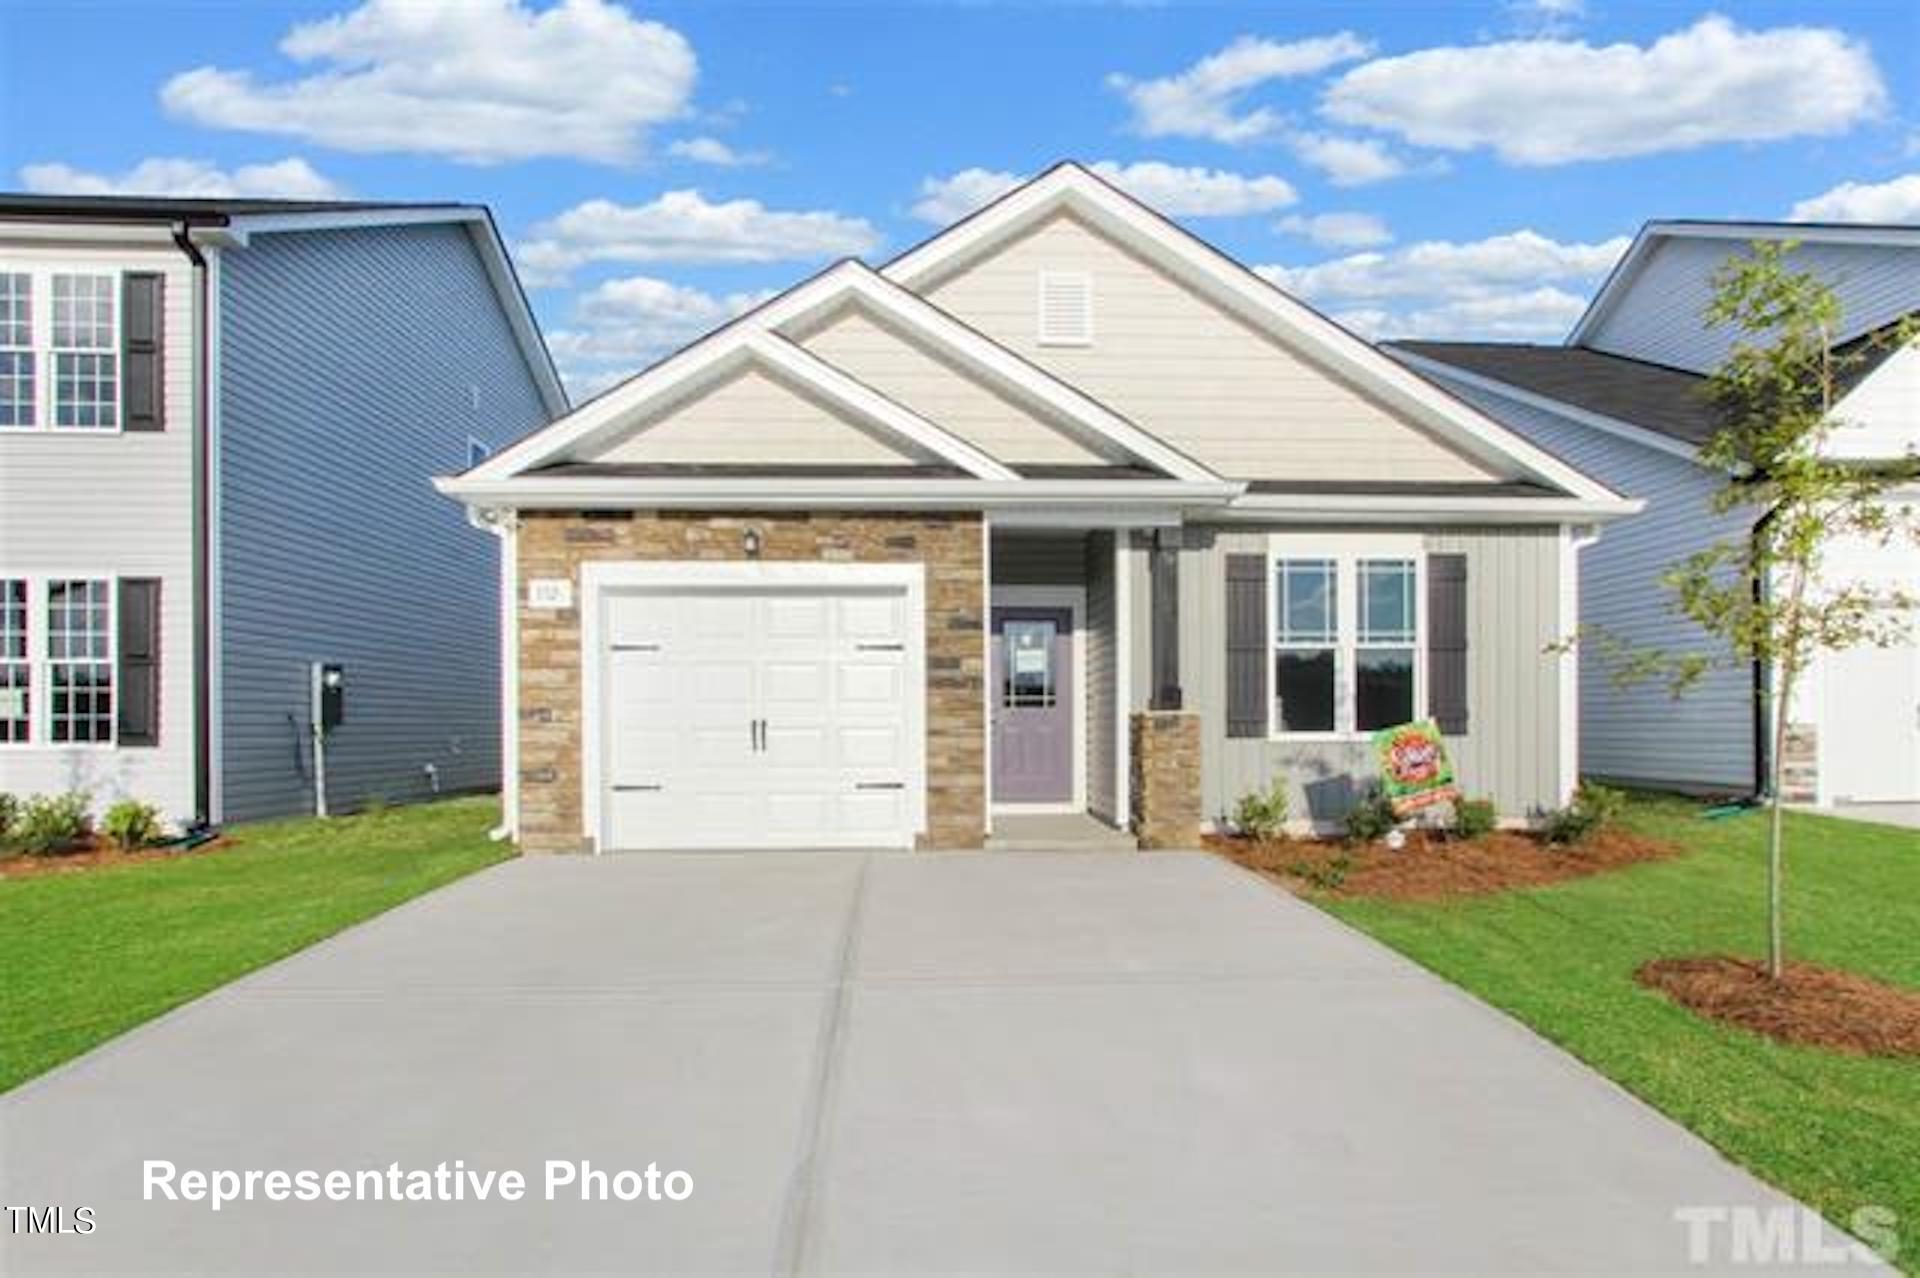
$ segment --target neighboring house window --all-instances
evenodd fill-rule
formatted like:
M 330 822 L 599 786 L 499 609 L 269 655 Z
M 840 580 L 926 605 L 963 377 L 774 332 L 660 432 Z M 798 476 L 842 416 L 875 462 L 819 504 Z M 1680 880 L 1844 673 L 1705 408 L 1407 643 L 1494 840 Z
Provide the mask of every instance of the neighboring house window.
M 1038 342 L 1042 345 L 1089 346 L 1093 339 L 1093 301 L 1091 276 L 1084 272 L 1060 272 L 1044 271 L 1039 274 L 1038 299 Z
M 1278 737 L 1346 737 L 1415 719 L 1419 704 L 1421 633 L 1421 557 L 1417 538 L 1361 538 L 1309 535 L 1273 538 L 1273 702 L 1270 730 Z
M 118 381 L 115 295 L 118 283 L 113 275 L 55 273 L 51 278 L 51 375 L 54 389 L 53 424 L 57 427 L 90 429 L 118 427 Z
M 78 431 L 118 431 L 121 427 L 121 276 L 116 272 L 0 265 L 0 429 L 47 428 Z
M 0 271 L 0 427 L 31 427 L 36 421 L 37 386 L 33 332 L 33 276 L 23 272 Z
M 0 743 L 24 743 L 28 739 L 31 711 L 31 671 L 28 633 L 29 611 L 29 583 L 24 578 L 0 579 Z
M 45 632 L 47 671 L 48 739 L 54 744 L 83 743 L 112 743 L 114 731 L 112 582 L 104 579 L 54 579 L 46 583 Z

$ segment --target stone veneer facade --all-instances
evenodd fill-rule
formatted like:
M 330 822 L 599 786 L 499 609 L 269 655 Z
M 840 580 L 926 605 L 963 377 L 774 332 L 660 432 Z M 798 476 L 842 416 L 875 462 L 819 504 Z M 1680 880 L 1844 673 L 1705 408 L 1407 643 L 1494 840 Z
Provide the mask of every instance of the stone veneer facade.
M 1198 849 L 1201 845 L 1202 798 L 1201 793 L 1201 722 L 1197 713 L 1174 711 L 1135 712 L 1130 720 L 1132 827 L 1141 849 Z
M 751 527 L 762 536 L 761 561 L 925 564 L 927 829 L 921 845 L 936 848 L 979 847 L 984 835 L 986 796 L 984 729 L 983 567 L 981 520 L 975 514 L 525 511 L 519 516 L 517 546 L 519 583 L 519 841 L 523 852 L 576 852 L 590 846 L 582 833 L 580 565 L 588 561 L 745 561 L 744 534 Z M 565 578 L 573 583 L 573 608 L 529 609 L 525 584 L 535 578 Z

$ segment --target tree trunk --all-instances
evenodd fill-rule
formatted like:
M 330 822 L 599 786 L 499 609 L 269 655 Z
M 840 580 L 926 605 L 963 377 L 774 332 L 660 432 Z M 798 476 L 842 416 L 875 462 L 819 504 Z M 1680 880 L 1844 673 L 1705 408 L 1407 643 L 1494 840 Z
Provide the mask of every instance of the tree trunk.
M 1768 974 L 1777 981 L 1783 974 L 1785 959 L 1783 929 L 1783 864 L 1784 818 L 1783 803 L 1784 756 L 1788 730 L 1788 714 L 1794 679 L 1793 664 L 1790 659 L 1783 663 L 1776 697 L 1771 772 L 1768 848 Z

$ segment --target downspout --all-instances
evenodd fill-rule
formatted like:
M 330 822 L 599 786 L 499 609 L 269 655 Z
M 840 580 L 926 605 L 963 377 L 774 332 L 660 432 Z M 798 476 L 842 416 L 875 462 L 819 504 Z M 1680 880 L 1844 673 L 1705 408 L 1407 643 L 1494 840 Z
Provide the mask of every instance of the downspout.
M 210 571 L 212 531 L 210 513 L 211 474 L 210 397 L 211 336 L 208 262 L 191 238 L 191 222 L 183 220 L 173 225 L 172 240 L 193 266 L 195 282 L 195 355 L 193 495 L 193 551 L 192 568 L 194 635 L 193 651 L 194 671 L 194 798 L 196 826 L 207 826 L 211 819 L 211 642 Z

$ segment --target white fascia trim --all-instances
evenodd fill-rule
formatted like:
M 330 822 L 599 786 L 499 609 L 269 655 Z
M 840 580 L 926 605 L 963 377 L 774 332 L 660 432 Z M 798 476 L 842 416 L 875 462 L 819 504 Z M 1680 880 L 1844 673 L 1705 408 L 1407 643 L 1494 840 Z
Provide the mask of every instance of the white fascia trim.
M 1018 481 L 1017 473 L 960 438 L 840 370 L 778 334 L 758 330 L 744 336 L 745 348 L 769 365 L 814 388 L 857 415 L 986 481 Z
M 930 342 L 976 373 L 1066 419 L 1095 440 L 1108 443 L 1175 478 L 1202 481 L 1220 478 L 1217 474 L 1141 428 L 1097 400 L 1019 356 L 859 262 L 846 261 L 773 301 L 749 318 L 757 326 L 772 329 L 798 324 L 847 300 L 856 299 Z
M 525 477 L 487 482 L 468 477 L 434 479 L 435 489 L 470 505 L 530 509 L 576 508 L 637 509 L 724 506 L 778 508 L 994 509 L 1026 505 L 1085 508 L 1116 512 L 1129 506 L 1143 511 L 1144 522 L 1156 522 L 1162 508 L 1219 508 L 1244 488 L 1241 484 L 1189 484 L 1176 481 L 1061 481 L 945 479 L 640 479 L 619 477 L 555 479 Z
M 1599 502 L 1560 498 L 1343 495 L 1337 494 L 1250 494 L 1237 499 L 1218 514 L 1225 519 L 1301 523 L 1329 522 L 1559 524 L 1573 520 L 1596 523 L 1633 515 L 1644 509 L 1644 500 L 1617 498 Z
M 1518 404 L 1553 413 L 1565 419 L 1701 465 L 1696 447 L 1627 421 L 1588 410 L 1566 402 L 1402 349 L 1392 348 L 1393 357 L 1412 367 L 1504 397 Z
M 446 205 L 440 206 L 399 207 L 244 214 L 231 215 L 226 224 L 225 231 L 242 245 L 251 234 L 445 223 L 485 222 L 485 211 L 475 206 Z
M 98 244 L 121 244 L 141 246 L 172 246 L 175 223 L 114 223 L 31 220 L 0 221 L 0 234 L 10 241 Z
M 1599 501 L 1613 495 L 1610 490 L 1417 375 L 1188 232 L 1163 219 L 1076 164 L 1059 166 L 882 268 L 881 275 L 910 289 L 934 276 L 943 265 L 1024 228 L 1031 221 L 1061 207 L 1071 208 L 1167 269 L 1197 285 L 1245 317 L 1307 353 L 1335 373 L 1360 385 L 1483 461 L 1517 465 L 1535 478 L 1578 497 Z

